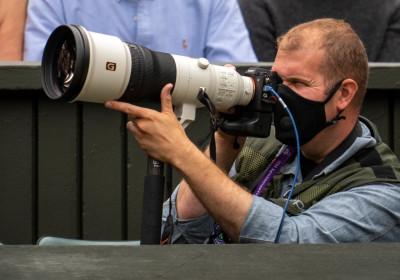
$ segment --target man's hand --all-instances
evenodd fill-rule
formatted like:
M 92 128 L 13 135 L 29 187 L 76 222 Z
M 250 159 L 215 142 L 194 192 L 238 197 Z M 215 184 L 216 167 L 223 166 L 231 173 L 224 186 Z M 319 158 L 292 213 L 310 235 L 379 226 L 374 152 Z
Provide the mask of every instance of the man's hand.
M 163 162 L 174 164 L 173 159 L 179 157 L 179 153 L 183 153 L 187 152 L 184 148 L 194 146 L 188 138 L 183 128 L 177 119 L 173 111 L 171 94 L 172 84 L 168 84 L 161 90 L 161 112 L 152 109 L 136 106 L 128 103 L 113 101 L 106 102 L 105 107 L 128 114 L 127 130 L 131 131 L 143 150 L 145 150 L 150 156 Z

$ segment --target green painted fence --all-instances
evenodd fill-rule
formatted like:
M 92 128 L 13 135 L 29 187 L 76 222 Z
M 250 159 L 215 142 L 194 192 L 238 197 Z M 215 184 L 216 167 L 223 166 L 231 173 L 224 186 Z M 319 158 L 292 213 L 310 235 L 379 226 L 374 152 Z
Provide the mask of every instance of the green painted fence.
M 7 244 L 34 244 L 40 236 L 47 235 L 95 240 L 113 240 L 140 239 L 141 226 L 142 194 L 148 158 L 125 128 L 126 119 L 124 115 L 105 109 L 102 104 L 84 103 L 61 104 L 51 101 L 45 95 L 42 89 L 40 77 L 40 65 L 36 63 L 12 62 L 0 62 L 0 241 Z M 370 80 L 364 107 L 362 114 L 371 119 L 377 125 L 382 137 L 400 157 L 400 64 L 380 64 L 372 63 Z M 208 117 L 205 109 L 198 109 L 195 123 L 189 126 L 187 132 L 192 141 L 199 141 L 208 131 Z M 250 65 L 245 64 L 236 64 L 239 72 L 243 73 Z M 156 108 L 155 104 L 143 104 Z M 180 179 L 175 175 L 175 183 Z

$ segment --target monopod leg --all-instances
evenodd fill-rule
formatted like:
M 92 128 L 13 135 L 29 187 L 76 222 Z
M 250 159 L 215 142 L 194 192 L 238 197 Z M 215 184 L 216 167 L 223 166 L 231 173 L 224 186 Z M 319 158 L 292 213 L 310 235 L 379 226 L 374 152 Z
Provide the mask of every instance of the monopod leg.
M 143 197 L 142 227 L 141 236 L 141 244 L 144 245 L 160 244 L 161 240 L 162 207 L 164 196 L 164 187 L 165 183 L 164 170 L 164 163 L 154 159 L 148 156 L 148 167 L 147 174 L 145 178 Z

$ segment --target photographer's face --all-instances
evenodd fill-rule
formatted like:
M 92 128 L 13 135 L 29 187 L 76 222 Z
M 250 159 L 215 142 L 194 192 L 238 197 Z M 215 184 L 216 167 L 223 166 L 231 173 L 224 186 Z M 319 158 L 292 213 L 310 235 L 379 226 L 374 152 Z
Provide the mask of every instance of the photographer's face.
M 319 64 L 323 56 L 323 52 L 319 50 L 297 50 L 295 51 L 278 51 L 276 59 L 273 68 L 283 80 L 283 85 L 278 86 L 278 92 L 292 113 L 299 133 L 300 145 L 306 144 L 329 126 L 330 120 L 336 117 L 338 113 L 335 107 L 335 103 L 334 98 L 338 89 L 336 86 L 334 89 L 326 89 L 324 76 L 319 72 Z M 279 105 L 274 107 L 274 121 L 276 132 L 276 136 L 282 143 L 293 146 L 296 144 L 296 139 L 290 119 L 285 109 Z M 341 85 L 339 82 L 337 86 Z
M 317 49 L 301 49 L 303 50 L 287 51 L 278 50 L 273 68 L 284 81 L 282 82 L 304 98 L 314 101 L 324 101 L 326 98 L 332 84 L 327 82 L 327 80 L 331 80 L 331 77 L 324 77 L 319 68 L 319 67 L 324 55 L 324 51 Z M 338 112 L 335 106 L 335 96 L 325 105 L 326 115 L 326 121 L 330 120 L 336 116 Z

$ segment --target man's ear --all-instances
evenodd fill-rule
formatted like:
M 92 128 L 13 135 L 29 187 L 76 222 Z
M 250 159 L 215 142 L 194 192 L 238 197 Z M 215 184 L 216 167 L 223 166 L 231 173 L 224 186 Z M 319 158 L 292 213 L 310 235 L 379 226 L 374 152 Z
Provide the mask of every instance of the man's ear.
M 352 79 L 345 79 L 342 83 L 341 87 L 340 88 L 340 97 L 339 95 L 337 106 L 338 106 L 338 110 L 341 111 L 348 107 L 349 104 L 351 103 L 355 96 L 358 90 L 358 86 L 356 82 Z

